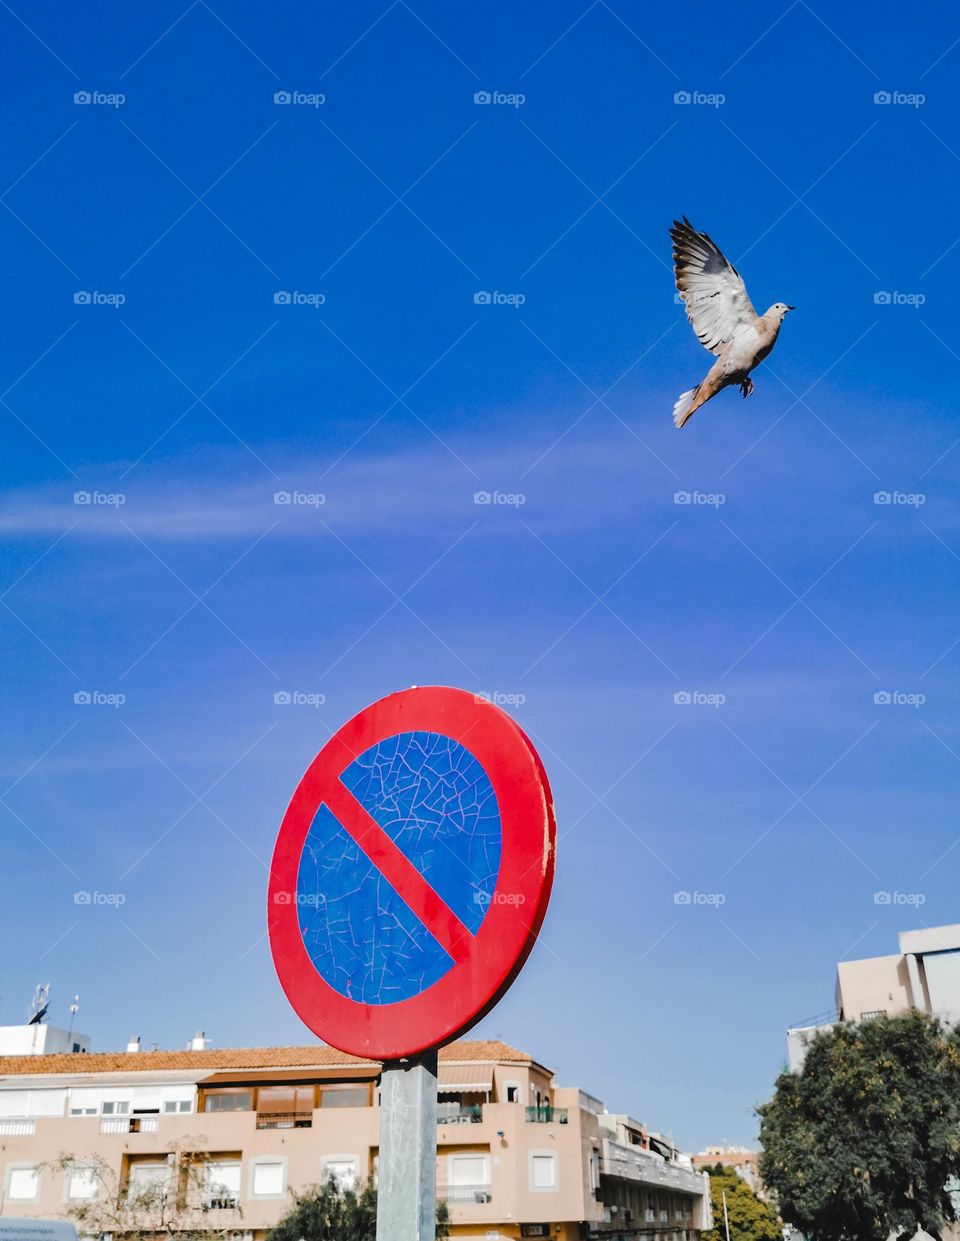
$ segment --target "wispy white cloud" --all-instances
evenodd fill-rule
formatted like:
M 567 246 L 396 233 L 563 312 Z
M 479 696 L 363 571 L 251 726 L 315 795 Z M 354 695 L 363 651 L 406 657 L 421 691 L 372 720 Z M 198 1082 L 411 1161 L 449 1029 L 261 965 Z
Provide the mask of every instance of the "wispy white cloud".
M 162 469 L 141 467 L 124 480 L 124 462 L 85 471 L 76 484 L 47 483 L 6 493 L 0 500 L 0 537 L 58 534 L 74 523 L 77 537 L 127 537 L 127 525 L 146 538 L 202 541 L 254 536 L 275 522 L 276 536 L 310 537 L 324 521 L 344 532 L 404 535 L 439 528 L 448 522 L 530 515 L 554 528 L 586 528 L 623 520 L 671 499 L 675 482 L 654 462 L 640 473 L 636 459 L 609 435 L 604 439 L 563 443 L 554 448 L 523 478 L 524 469 L 543 452 L 543 444 L 460 444 L 476 478 L 442 446 L 434 443 L 388 454 L 355 455 L 329 471 L 329 459 L 292 458 L 278 471 L 281 482 L 250 466 L 241 453 L 228 450 L 182 458 Z

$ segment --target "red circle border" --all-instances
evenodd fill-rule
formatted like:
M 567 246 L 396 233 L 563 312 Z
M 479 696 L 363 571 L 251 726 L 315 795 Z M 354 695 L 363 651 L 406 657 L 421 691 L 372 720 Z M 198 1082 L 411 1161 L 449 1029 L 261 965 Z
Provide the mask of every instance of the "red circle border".
M 273 855 L 268 892 L 268 929 L 274 964 L 287 999 L 307 1026 L 324 1041 L 349 1054 L 381 1060 L 406 1058 L 461 1036 L 495 1005 L 516 978 L 537 939 L 549 901 L 555 867 L 556 827 L 552 796 L 541 760 L 523 730 L 499 707 L 479 696 L 451 687 L 417 687 L 382 698 L 355 715 L 323 747 L 301 779 L 283 819 Z M 443 734 L 462 744 L 483 766 L 494 788 L 501 819 L 501 860 L 494 897 L 465 958 L 419 995 L 387 1005 L 367 1005 L 344 997 L 323 979 L 309 958 L 300 931 L 295 893 L 303 844 L 329 781 L 336 781 L 351 762 L 374 744 L 398 733 L 428 731 Z

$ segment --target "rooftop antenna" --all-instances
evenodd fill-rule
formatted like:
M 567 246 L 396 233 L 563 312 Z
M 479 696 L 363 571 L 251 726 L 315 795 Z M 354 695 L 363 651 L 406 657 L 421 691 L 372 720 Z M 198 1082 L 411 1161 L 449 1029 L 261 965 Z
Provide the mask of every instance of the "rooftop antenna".
M 41 1025 L 49 1007 L 50 983 L 37 984 L 34 995 L 28 1025 Z
M 75 1016 L 79 1008 L 79 995 L 74 995 L 73 1001 L 69 1007 L 70 1017 L 69 1030 L 69 1034 L 72 1039 Z

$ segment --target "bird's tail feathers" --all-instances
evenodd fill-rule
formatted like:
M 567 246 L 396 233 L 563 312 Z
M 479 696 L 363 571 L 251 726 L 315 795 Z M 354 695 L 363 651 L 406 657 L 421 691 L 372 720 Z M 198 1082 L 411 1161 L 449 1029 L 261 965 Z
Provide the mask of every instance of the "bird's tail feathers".
M 693 406 L 699 390 L 699 384 L 696 388 L 683 392 L 678 398 L 673 408 L 673 420 L 677 429 L 681 428 L 694 411 Z

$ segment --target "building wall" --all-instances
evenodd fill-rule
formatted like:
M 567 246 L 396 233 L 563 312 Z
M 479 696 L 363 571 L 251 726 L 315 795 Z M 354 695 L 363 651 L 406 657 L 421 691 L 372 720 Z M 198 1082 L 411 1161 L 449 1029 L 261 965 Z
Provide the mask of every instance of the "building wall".
M 37 1024 L 13 1026 L 0 1026 L 0 1056 L 15 1055 L 37 1055 L 82 1052 L 88 1051 L 90 1046 L 90 1036 L 39 1023 Z
M 902 954 L 839 963 L 837 970 L 837 1009 L 847 1019 L 858 1020 L 866 1016 L 881 1013 L 889 1015 L 904 1011 L 916 1002 L 912 996 L 907 964 Z
M 898 954 L 838 963 L 835 994 L 837 1015 L 842 1019 L 856 1021 L 880 1014 L 891 1016 L 913 1008 L 938 1017 L 951 1024 L 960 1021 L 960 923 L 903 932 L 898 937 L 900 950 Z M 788 1031 L 788 1063 L 793 1072 L 802 1068 L 809 1040 L 818 1030 L 831 1028 L 827 1025 L 791 1027 Z
M 256 1111 L 199 1112 L 198 1079 L 210 1078 L 210 1070 L 138 1073 L 133 1064 L 127 1073 L 93 1073 L 71 1077 L 25 1073 L 0 1079 L 0 1182 L 5 1214 L 38 1218 L 63 1217 L 68 1207 L 66 1175 L 54 1164 L 64 1154 L 79 1163 L 103 1159 L 121 1187 L 137 1161 L 162 1162 L 170 1152 L 201 1152 L 207 1158 L 241 1162 L 239 1209 L 213 1207 L 205 1217 L 210 1225 L 260 1237 L 290 1209 L 290 1191 L 304 1190 L 326 1178 L 326 1160 L 354 1160 L 358 1181 L 375 1180 L 378 1156 L 379 1110 L 372 1080 L 368 1106 L 316 1107 L 302 1115 L 303 1127 L 262 1128 Z M 692 1241 L 702 1213 L 703 1189 L 691 1170 L 674 1166 L 646 1150 L 643 1164 L 629 1169 L 629 1185 L 620 1186 L 620 1164 L 604 1155 L 610 1132 L 602 1128 L 601 1104 L 574 1088 L 556 1087 L 548 1071 L 532 1062 L 485 1066 L 493 1081 L 489 1100 L 437 1126 L 437 1196 L 448 1201 L 452 1234 L 458 1238 L 520 1238 L 524 1225 L 548 1225 L 552 1241 L 579 1241 L 583 1228 L 597 1237 L 622 1227 L 623 1212 L 612 1209 L 632 1195 L 641 1203 L 638 1167 L 647 1174 L 656 1197 L 656 1221 L 649 1231 L 666 1241 Z M 30 1164 L 43 1166 L 35 1200 L 10 1199 L 10 1176 Z M 282 1182 L 270 1197 L 255 1193 L 254 1172 L 264 1161 L 282 1164 Z M 103 1106 L 121 1097 L 131 1100 L 128 1113 L 69 1116 L 70 1106 Z M 134 1116 L 133 1107 L 173 1100 L 191 1105 L 192 1111 Z M 222 1077 L 242 1085 L 245 1072 L 217 1073 L 216 1088 L 224 1089 Z M 250 1082 L 267 1078 L 249 1071 Z

